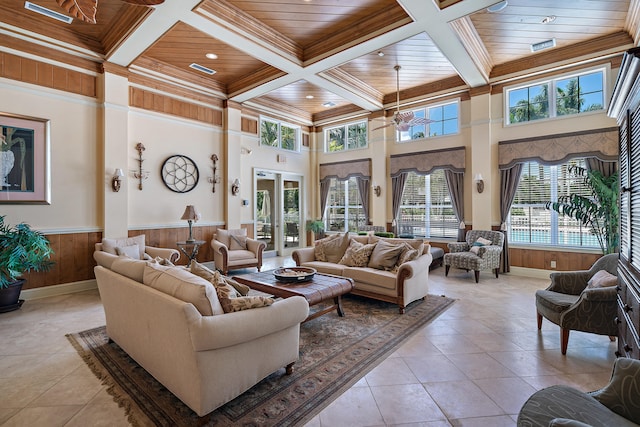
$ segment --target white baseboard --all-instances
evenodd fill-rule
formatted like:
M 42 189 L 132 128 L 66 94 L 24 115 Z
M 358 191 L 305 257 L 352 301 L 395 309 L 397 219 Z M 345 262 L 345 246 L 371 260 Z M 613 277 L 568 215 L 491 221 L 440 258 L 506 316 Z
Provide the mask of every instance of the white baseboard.
M 509 274 L 517 276 L 521 276 L 528 277 L 544 279 L 549 279 L 549 274 L 555 271 L 551 270 L 537 269 L 532 268 L 516 267 L 511 266 Z
M 30 300 L 79 292 L 88 290 L 97 289 L 97 284 L 95 279 L 88 280 L 63 284 L 42 287 L 33 289 L 23 290 L 20 295 L 20 298 L 26 300 Z

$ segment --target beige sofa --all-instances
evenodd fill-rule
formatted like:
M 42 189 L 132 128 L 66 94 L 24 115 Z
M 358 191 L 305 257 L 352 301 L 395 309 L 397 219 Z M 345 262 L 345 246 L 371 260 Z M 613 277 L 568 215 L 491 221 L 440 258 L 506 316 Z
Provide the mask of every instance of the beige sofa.
M 367 246 L 380 241 L 393 245 L 401 245 L 405 243 L 420 251 L 417 258 L 388 269 L 373 268 L 369 262 L 366 266 L 359 267 L 340 264 L 346 248 L 341 255 L 339 250 L 333 253 L 333 259 L 329 258 L 325 261 L 318 260 L 316 246 L 297 249 L 293 251 L 292 256 L 298 266 L 312 267 L 319 272 L 347 277 L 354 280 L 354 290 L 350 293 L 398 304 L 400 313 L 404 313 L 406 306 L 412 302 L 425 297 L 428 292 L 428 274 L 432 259 L 430 252 L 430 246 L 419 239 L 379 238 L 371 235 L 365 236 L 348 235 L 347 237 L 340 237 L 336 239 L 347 239 L 347 249 L 353 240 Z
M 133 260 L 119 256 L 112 264 L 111 270 L 101 266 L 95 266 L 95 274 L 106 317 L 107 335 L 169 390 L 201 417 L 238 396 L 267 376 L 284 367 L 291 374 L 293 363 L 298 359 L 300 323 L 308 316 L 308 303 L 300 296 L 275 301 L 271 306 L 224 313 L 212 284 L 203 278 L 192 274 L 183 267 L 162 267 L 149 262 Z M 212 314 L 203 315 L 202 311 Z
M 94 258 L 98 265 L 110 268 L 112 263 L 117 259 L 120 253 L 124 254 L 127 253 L 131 258 L 138 259 L 152 259 L 157 258 L 166 259 L 173 263 L 179 260 L 180 254 L 177 249 L 152 247 L 146 245 L 146 239 L 145 234 L 131 237 L 114 239 L 110 238 L 105 238 L 99 243 L 95 244 Z

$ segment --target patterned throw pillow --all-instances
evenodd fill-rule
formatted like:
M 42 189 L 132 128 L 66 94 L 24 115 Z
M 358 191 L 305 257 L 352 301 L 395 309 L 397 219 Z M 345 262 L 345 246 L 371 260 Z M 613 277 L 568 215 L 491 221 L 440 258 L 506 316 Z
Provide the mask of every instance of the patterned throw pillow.
M 219 300 L 225 313 L 240 311 L 253 308 L 265 307 L 272 305 L 274 301 L 273 298 L 262 296 L 242 296 L 235 288 L 232 282 L 236 282 L 223 276 L 218 272 L 216 271 L 212 280 L 214 286 Z
M 326 262 L 327 260 L 325 252 L 325 245 L 329 242 L 339 237 L 339 234 L 334 234 L 322 239 L 315 241 L 314 248 L 315 260 L 318 261 Z
M 374 249 L 376 244 L 364 244 L 359 242 L 355 240 L 351 240 L 350 244 L 343 256 L 339 262 L 339 264 L 354 267 L 366 267 L 369 261 L 370 256 Z
M 400 266 L 405 263 L 413 260 L 418 258 L 422 252 L 422 248 L 420 249 L 415 249 L 408 244 L 406 242 L 403 246 L 404 250 L 400 255 L 396 264 L 392 270 L 393 272 L 397 272 Z

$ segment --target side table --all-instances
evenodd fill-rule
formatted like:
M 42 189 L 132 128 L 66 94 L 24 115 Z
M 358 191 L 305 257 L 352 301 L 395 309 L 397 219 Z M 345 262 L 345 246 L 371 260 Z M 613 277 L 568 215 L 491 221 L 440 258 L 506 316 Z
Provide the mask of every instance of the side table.
M 198 252 L 200 246 L 206 243 L 205 241 L 201 240 L 196 240 L 192 241 L 183 241 L 175 242 L 181 252 L 186 256 L 188 260 L 188 264 L 190 264 L 192 260 L 196 259 Z

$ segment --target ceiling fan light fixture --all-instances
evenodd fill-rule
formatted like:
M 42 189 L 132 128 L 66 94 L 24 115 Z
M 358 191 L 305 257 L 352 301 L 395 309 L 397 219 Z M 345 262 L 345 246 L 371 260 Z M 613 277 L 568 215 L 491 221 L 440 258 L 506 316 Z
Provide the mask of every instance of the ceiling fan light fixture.
M 498 13 L 502 11 L 508 6 L 508 0 L 504 0 L 490 6 L 485 10 L 490 13 Z

